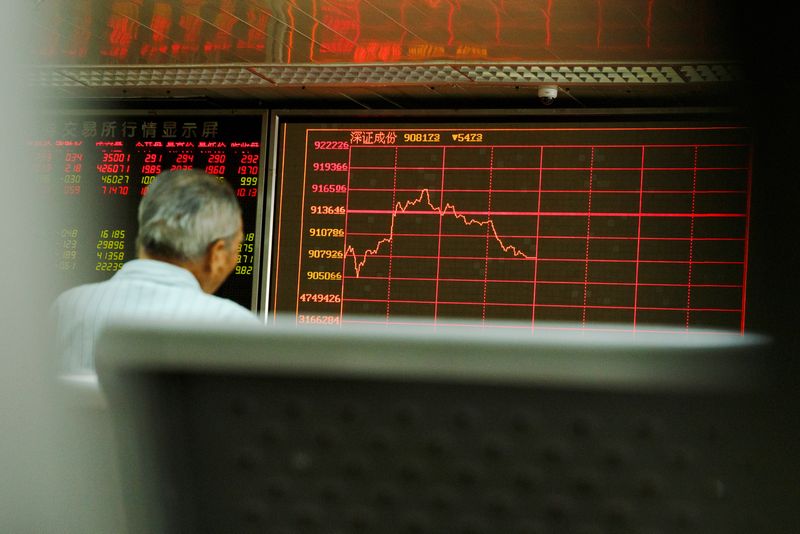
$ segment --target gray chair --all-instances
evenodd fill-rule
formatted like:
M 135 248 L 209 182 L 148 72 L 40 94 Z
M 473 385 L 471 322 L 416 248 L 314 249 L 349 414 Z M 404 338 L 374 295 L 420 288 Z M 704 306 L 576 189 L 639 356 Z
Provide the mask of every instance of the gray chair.
M 204 329 L 141 325 L 110 329 L 99 344 L 97 370 L 115 421 L 130 532 L 245 533 L 556 533 L 789 532 L 790 514 L 780 501 L 786 486 L 780 460 L 785 444 L 776 428 L 774 399 L 767 361 L 769 343 L 762 337 L 715 334 L 621 333 L 554 329 L 541 331 L 359 328 Z

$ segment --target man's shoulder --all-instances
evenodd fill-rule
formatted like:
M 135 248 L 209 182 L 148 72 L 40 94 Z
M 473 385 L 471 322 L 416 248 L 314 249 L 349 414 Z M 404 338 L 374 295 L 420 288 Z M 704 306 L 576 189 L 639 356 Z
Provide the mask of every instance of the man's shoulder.
M 61 304 L 66 302 L 73 301 L 81 297 L 104 290 L 108 281 L 103 281 L 101 282 L 96 282 L 79 285 L 65 290 L 58 295 L 54 301 L 55 304 Z
M 235 319 L 241 319 L 258 321 L 257 317 L 252 311 L 238 303 L 229 299 L 204 293 L 199 294 L 207 306 L 210 314 L 220 314 Z

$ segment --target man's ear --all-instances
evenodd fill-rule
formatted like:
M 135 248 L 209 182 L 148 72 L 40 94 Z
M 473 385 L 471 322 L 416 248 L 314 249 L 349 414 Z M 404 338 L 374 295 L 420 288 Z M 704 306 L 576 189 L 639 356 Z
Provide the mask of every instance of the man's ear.
M 226 268 L 226 259 L 227 245 L 226 241 L 222 239 L 218 239 L 218 240 L 209 245 L 206 257 L 206 267 L 210 273 L 216 273 Z

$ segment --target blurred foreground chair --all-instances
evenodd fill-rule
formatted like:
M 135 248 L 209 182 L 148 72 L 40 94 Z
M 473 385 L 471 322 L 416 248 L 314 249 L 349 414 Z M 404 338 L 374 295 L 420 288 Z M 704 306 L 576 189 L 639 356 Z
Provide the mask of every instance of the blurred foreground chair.
M 672 533 L 790 532 L 787 511 L 795 506 L 780 501 L 786 486 L 780 468 L 783 443 L 776 428 L 765 338 L 716 334 L 619 333 L 566 330 L 531 331 L 497 330 L 300 328 L 276 326 L 262 331 L 170 329 L 151 324 L 109 330 L 98 348 L 98 374 L 114 418 L 131 534 L 140 533 L 465 533 Z

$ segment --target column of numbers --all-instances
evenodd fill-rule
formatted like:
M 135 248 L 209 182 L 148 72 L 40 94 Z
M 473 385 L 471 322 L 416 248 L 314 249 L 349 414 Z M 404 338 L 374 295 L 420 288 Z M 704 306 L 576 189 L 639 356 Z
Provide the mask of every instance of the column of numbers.
M 106 228 L 99 231 L 97 246 L 97 261 L 95 267 L 95 271 L 116 271 L 120 269 L 125 259 L 125 247 L 126 230 L 117 228 Z
M 81 189 L 81 177 L 83 157 L 83 153 L 68 150 L 65 155 L 64 176 L 63 180 L 64 186 L 63 190 L 65 195 L 76 195 L 80 193 Z
M 59 270 L 64 271 L 72 271 L 76 270 L 77 264 L 77 258 L 78 238 L 79 232 L 77 228 L 71 227 L 66 228 L 62 228 L 60 232 L 61 244 L 61 254 L 58 263 Z
M 255 232 L 249 232 L 244 235 L 243 240 L 238 249 L 237 265 L 235 271 L 235 275 L 252 275 L 253 269 L 255 245 Z

